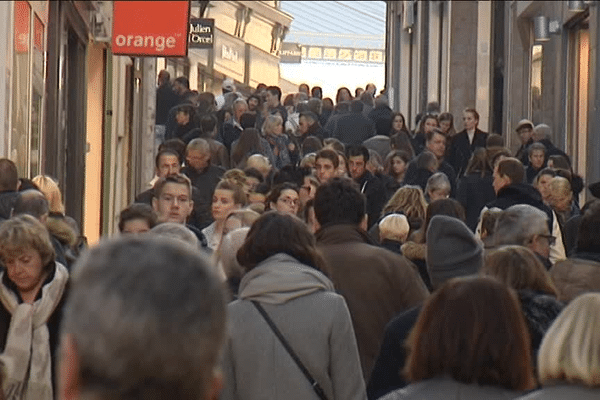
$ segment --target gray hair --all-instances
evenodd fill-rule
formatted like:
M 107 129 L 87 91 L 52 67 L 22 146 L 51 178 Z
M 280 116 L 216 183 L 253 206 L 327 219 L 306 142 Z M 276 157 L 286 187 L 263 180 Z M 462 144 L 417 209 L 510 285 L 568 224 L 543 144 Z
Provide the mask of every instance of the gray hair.
M 233 101 L 232 106 L 233 110 L 234 110 L 240 105 L 248 106 L 246 100 L 240 97 L 239 97 Z
M 210 153 L 210 146 L 208 142 L 204 139 L 200 138 L 195 138 L 190 141 L 186 147 L 186 153 L 190 150 L 199 150 L 204 153 Z
M 544 124 L 539 124 L 534 127 L 533 132 L 533 139 L 537 141 L 546 139 L 549 140 L 551 139 L 551 129 L 548 125 Z
M 546 213 L 530 205 L 522 204 L 518 204 L 510 207 L 503 211 L 498 218 L 494 230 L 494 246 L 511 245 L 518 245 L 526 247 L 535 235 L 548 234 L 548 217 Z
M 450 182 L 447 176 L 442 172 L 435 172 L 427 181 L 425 193 L 430 193 L 437 190 L 441 190 L 445 191 L 450 195 L 451 187 Z
M 114 239 L 104 242 L 84 254 L 75 265 L 70 295 L 67 299 L 61 334 L 71 335 L 75 343 L 82 396 L 117 399 L 140 398 L 173 398 L 187 400 L 204 399 L 209 391 L 225 334 L 225 299 L 222 285 L 210 266 L 209 260 L 200 252 L 169 238 L 158 238 L 149 235 Z
M 200 248 L 200 242 L 197 236 L 188 228 L 184 225 L 179 223 L 171 222 L 165 222 L 157 225 L 150 230 L 151 233 L 163 237 L 169 237 L 175 239 L 192 246 L 196 248 Z

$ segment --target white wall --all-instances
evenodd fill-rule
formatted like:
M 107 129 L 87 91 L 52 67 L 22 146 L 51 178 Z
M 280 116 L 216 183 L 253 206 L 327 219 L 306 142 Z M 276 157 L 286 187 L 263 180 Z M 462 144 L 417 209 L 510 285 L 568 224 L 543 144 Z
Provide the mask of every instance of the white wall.
M 383 89 L 385 84 L 385 64 L 346 64 L 329 62 L 307 61 L 303 61 L 298 64 L 284 63 L 280 63 L 280 76 L 285 79 L 298 84 L 303 83 L 307 83 L 311 88 L 314 86 L 321 86 L 323 90 L 323 97 L 330 97 L 335 101 L 335 97 L 338 88 L 344 86 L 349 88 L 353 95 L 356 87 L 365 87 L 367 83 L 375 83 L 378 92 Z

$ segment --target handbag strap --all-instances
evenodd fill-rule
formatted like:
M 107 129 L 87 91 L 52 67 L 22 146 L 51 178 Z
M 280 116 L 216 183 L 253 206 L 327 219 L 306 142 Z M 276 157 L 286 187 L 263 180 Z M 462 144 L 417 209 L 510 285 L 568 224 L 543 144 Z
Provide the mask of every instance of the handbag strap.
M 277 337 L 285 349 L 297 365 L 303 374 L 307 379 L 315 392 L 321 400 L 327 400 L 325 393 L 322 388 L 319 384 L 312 376 L 298 357 L 277 327 L 262 306 L 256 301 L 252 300 L 252 303 L 259 312 L 263 317 L 273 332 Z

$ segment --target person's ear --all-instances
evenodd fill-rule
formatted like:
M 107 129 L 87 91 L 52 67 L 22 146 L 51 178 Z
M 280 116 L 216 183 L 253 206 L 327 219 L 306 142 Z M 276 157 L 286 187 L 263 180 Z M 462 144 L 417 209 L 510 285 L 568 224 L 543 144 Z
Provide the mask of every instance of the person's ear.
M 155 197 L 153 197 L 152 200 L 152 207 L 155 212 L 158 212 L 158 199 Z
M 360 223 L 359 224 L 359 228 L 365 231 L 367 231 L 368 225 L 368 215 L 366 214 L 365 213 Z
M 76 343 L 74 338 L 71 334 L 67 334 L 62 337 L 61 342 L 59 372 L 59 384 L 60 398 L 66 400 L 74 400 L 79 398 L 79 363 Z

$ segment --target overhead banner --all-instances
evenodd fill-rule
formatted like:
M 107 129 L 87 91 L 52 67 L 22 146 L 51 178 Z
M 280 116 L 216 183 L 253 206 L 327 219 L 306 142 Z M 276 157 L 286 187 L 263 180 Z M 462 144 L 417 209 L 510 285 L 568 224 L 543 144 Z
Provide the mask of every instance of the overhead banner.
M 280 63 L 301 63 L 302 59 L 302 46 L 297 43 L 291 43 L 283 42 L 279 51 Z
M 189 48 L 203 48 L 201 49 L 213 48 L 214 40 L 214 19 L 208 18 L 201 18 L 197 19 L 190 19 L 189 36 Z
M 189 1 L 114 1 L 113 10 L 112 54 L 119 55 L 165 57 L 187 57 L 189 20 Z

